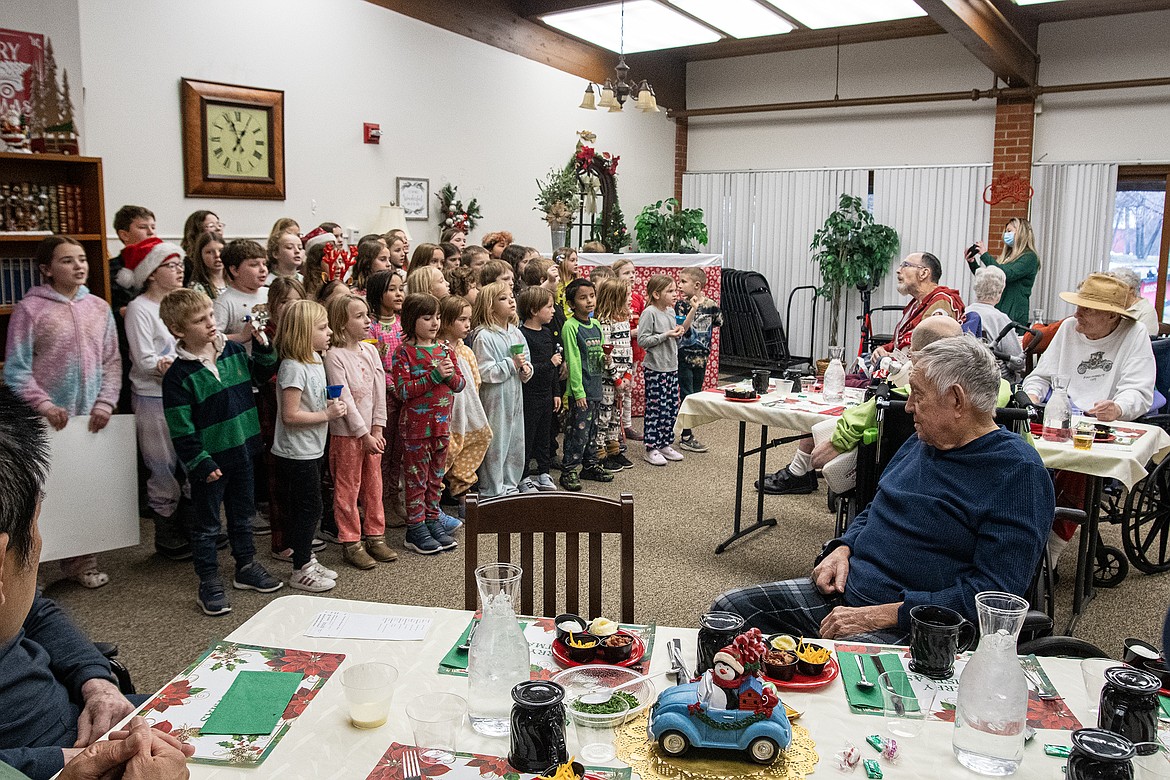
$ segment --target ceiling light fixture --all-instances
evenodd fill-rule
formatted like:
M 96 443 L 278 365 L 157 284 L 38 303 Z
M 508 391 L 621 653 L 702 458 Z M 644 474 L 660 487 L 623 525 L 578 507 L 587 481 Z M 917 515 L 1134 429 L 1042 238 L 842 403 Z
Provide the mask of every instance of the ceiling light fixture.
M 600 88 L 600 101 L 596 99 L 593 82 L 588 83 L 580 108 L 594 110 L 599 107 L 608 109 L 610 113 L 622 111 L 625 100 L 632 94 L 635 99 L 635 107 L 645 113 L 660 112 L 652 87 L 645 78 L 639 83 L 627 81 L 630 69 L 624 59 L 625 9 L 625 1 L 621 2 L 621 25 L 619 41 L 619 61 L 615 67 L 616 81 L 607 80 L 604 86 Z

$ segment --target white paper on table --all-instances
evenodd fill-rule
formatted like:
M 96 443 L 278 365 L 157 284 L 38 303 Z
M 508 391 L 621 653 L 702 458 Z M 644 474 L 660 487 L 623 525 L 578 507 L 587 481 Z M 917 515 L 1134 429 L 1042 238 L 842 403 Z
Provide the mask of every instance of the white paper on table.
M 42 562 L 138 545 L 140 540 L 137 475 L 133 460 L 137 445 L 134 415 L 113 415 L 104 429 L 96 434 L 89 432 L 89 416 L 71 416 L 65 428 L 59 431 L 50 429 L 51 471 L 45 485 L 38 525 L 43 541 Z
M 420 618 L 376 615 L 335 611 L 323 611 L 318 613 L 304 633 L 307 637 L 317 637 L 403 641 L 416 641 L 423 640 L 432 622 L 432 618 Z

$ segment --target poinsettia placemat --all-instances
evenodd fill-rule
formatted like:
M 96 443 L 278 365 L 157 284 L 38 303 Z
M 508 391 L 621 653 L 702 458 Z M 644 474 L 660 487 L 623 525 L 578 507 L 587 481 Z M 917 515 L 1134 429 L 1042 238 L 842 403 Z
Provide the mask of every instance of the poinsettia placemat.
M 538 776 L 530 773 L 522 773 L 512 767 L 504 757 L 470 753 L 456 752 L 456 759 L 451 765 L 431 764 L 418 760 L 419 780 L 444 776 L 446 780 L 530 780 Z M 365 780 L 406 780 L 402 758 L 406 751 L 419 751 L 417 747 L 394 742 L 388 749 Z M 585 766 L 587 780 L 631 780 L 631 769 L 627 767 L 599 767 Z
M 907 666 L 910 658 L 909 649 L 904 646 L 889 646 L 837 643 L 834 648 L 840 652 L 864 654 L 897 653 L 902 657 L 911 686 L 917 691 L 926 693 L 928 685 L 936 690 L 935 705 L 928 719 L 950 722 L 954 721 L 960 675 L 971 655 L 967 653 L 961 654 L 955 661 L 954 674 L 950 680 L 937 681 L 909 671 Z M 1040 691 L 1034 690 L 1029 686 L 1028 725 L 1035 729 L 1074 730 L 1080 729 L 1083 725 L 1061 698 L 1040 699 Z M 1058 692 L 1035 655 L 1019 656 L 1021 666 L 1043 682 L 1043 693 L 1056 696 Z M 850 700 L 850 711 L 856 714 L 882 714 L 881 707 L 869 707 L 856 704 Z
M 531 679 L 549 679 L 564 669 L 553 656 L 552 647 L 556 631 L 554 619 L 545 617 L 518 616 L 530 649 Z M 440 663 L 437 670 L 439 674 L 467 677 L 468 652 L 457 649 L 466 640 L 472 625 L 479 619 L 477 614 Z M 636 672 L 644 673 L 652 656 L 657 625 L 622 624 L 618 628 L 638 637 L 646 647 L 642 660 L 628 667 Z
M 256 646 L 218 641 L 183 672 L 172 680 L 138 712 L 153 727 L 167 732 L 197 749 L 191 761 L 203 764 L 256 766 L 263 762 L 283 737 L 293 722 L 344 660 L 345 654 Z M 263 735 L 203 735 L 200 730 L 227 693 L 241 671 L 299 673 L 303 676 L 271 732 Z

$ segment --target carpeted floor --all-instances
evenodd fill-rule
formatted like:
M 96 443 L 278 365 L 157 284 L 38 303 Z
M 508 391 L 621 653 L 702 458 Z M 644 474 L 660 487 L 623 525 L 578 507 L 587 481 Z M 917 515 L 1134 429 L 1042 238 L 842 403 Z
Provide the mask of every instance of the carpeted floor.
M 637 537 L 635 594 L 638 622 L 693 626 L 715 595 L 733 585 L 805 575 L 822 543 L 832 535 L 833 517 L 827 511 L 824 489 L 810 496 L 768 497 L 764 509 L 780 523 L 740 541 L 720 556 L 712 551 L 730 532 L 734 499 L 736 424 L 720 423 L 697 430 L 712 450 L 704 454 L 688 454 L 683 462 L 656 469 L 635 457 L 636 465 L 610 484 L 586 483 L 587 490 L 609 496 L 628 491 L 635 495 Z M 233 613 L 216 619 L 204 616 L 195 604 L 196 580 L 191 563 L 170 563 L 153 554 L 152 525 L 142 523 L 142 545 L 98 556 L 112 583 L 93 592 L 60 578 L 56 563 L 43 564 L 41 575 L 49 596 L 59 600 L 94 639 L 116 642 L 141 691 L 159 688 L 210 643 L 225 636 L 274 597 L 299 592 L 286 589 L 267 595 L 231 590 Z M 337 586 L 327 597 L 460 608 L 463 604 L 462 550 L 425 557 L 402 551 L 399 561 L 362 573 L 342 563 L 338 547 L 332 545 L 319 556 L 324 564 L 342 573 Z M 1080 622 L 1075 634 L 1119 656 L 1122 637 L 1135 636 L 1157 643 L 1170 595 L 1170 575 L 1149 576 L 1132 569 L 1128 579 L 1115 589 L 1100 592 Z M 1071 600 L 1074 544 L 1062 561 L 1063 580 L 1058 589 L 1058 625 L 1063 626 Z M 287 576 L 291 565 L 267 559 L 268 537 L 256 538 L 262 561 L 278 576 Z M 788 461 L 792 447 L 770 453 L 769 465 L 776 469 Z M 1107 543 L 1120 545 L 1118 528 L 1106 527 L 1104 533 Z M 388 539 L 400 550 L 403 530 L 391 529 Z M 221 569 L 230 577 L 230 555 L 221 552 Z M 754 494 L 749 494 L 748 515 L 754 516 Z

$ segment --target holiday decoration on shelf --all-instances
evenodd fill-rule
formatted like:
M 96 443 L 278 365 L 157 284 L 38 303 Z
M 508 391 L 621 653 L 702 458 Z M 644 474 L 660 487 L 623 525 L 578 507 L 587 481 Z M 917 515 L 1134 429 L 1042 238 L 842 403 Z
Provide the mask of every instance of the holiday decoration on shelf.
M 325 281 L 338 280 L 344 280 L 356 262 L 358 249 L 355 245 L 344 248 L 340 247 L 334 243 L 327 243 L 323 250 L 322 259 Z
M 454 228 L 465 233 L 470 233 L 482 217 L 476 198 L 472 198 L 465 208 L 457 193 L 457 187 L 447 182 L 442 188 L 437 195 L 440 205 L 440 229 Z
M 5 75 L 13 76 L 19 71 L 19 90 L 12 84 L 0 85 L 0 92 L 10 99 L 23 94 L 24 100 L 15 99 L 6 108 L 0 139 L 5 150 L 78 154 L 79 150 L 68 71 L 62 70 L 60 83 L 51 39 L 45 38 L 43 56 L 28 63 L 11 60 L 0 64 Z M 26 35 L 30 41 L 42 37 L 3 31 L 8 35 Z M 22 139 L 15 134 L 15 128 L 19 128 Z M 0 74 L 0 82 L 12 79 L 4 79 Z

